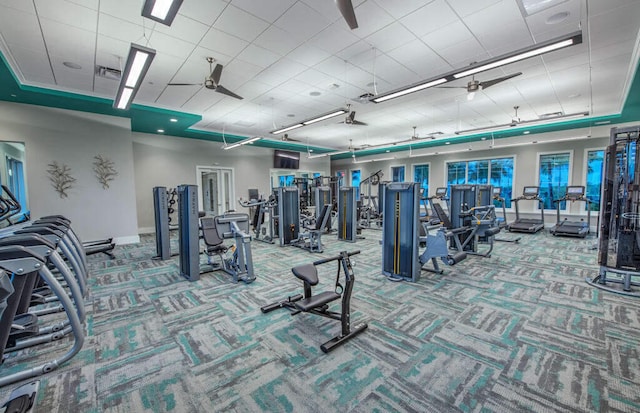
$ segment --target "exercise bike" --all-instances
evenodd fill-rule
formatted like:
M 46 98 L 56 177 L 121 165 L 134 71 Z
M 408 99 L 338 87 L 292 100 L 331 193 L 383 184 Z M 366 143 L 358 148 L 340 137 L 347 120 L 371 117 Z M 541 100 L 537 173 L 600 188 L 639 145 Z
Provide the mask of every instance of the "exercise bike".
M 319 346 L 325 354 L 331 351 L 348 340 L 364 331 L 369 326 L 365 323 L 356 324 L 352 329 L 350 315 L 350 301 L 355 279 L 350 257 L 360 253 L 360 251 L 349 252 L 343 251 L 339 255 L 316 261 L 311 264 L 304 264 L 292 268 L 293 274 L 303 282 L 303 295 L 299 294 L 288 297 L 284 300 L 261 307 L 262 313 L 267 313 L 280 308 L 287 308 L 295 315 L 301 312 L 310 313 L 341 321 L 341 334 Z M 334 290 L 313 295 L 311 287 L 317 285 L 319 281 L 316 266 L 327 263 L 338 260 L 338 268 Z M 341 312 L 329 311 L 329 303 L 341 299 Z M 345 285 L 340 284 L 340 275 L 342 269 L 345 275 Z

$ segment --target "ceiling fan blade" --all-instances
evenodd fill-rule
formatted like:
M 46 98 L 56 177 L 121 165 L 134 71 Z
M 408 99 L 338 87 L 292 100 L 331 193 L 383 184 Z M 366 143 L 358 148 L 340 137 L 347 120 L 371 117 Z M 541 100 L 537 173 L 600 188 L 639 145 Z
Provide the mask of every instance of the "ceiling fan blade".
M 352 30 L 358 28 L 358 25 L 353 6 L 351 0 L 335 0 L 337 6 L 340 12 L 347 23 Z
M 171 86 L 193 86 L 193 85 L 197 86 L 201 86 L 204 84 L 200 83 L 169 83 L 166 85 Z
M 522 74 L 522 72 L 517 72 L 503 77 L 481 82 L 479 83 L 483 90 L 484 89 L 485 89 L 496 84 L 510 79 L 518 76 Z
M 216 86 L 219 84 L 223 67 L 221 64 L 216 64 L 216 65 L 210 76 Z
M 244 98 L 234 93 L 220 85 L 218 85 L 214 90 L 218 92 L 241 100 Z
M 355 120 L 354 120 L 350 123 L 353 125 L 367 126 L 368 125 L 367 123 Z

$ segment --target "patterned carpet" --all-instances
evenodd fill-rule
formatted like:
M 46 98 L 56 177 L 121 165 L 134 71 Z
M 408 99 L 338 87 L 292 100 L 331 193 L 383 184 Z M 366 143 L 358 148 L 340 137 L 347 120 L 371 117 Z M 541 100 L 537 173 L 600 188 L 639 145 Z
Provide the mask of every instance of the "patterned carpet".
M 640 301 L 593 289 L 583 279 L 596 274 L 594 239 L 561 239 L 542 233 L 522 236 L 520 244 L 498 243 L 491 258 L 471 257 L 439 275 L 423 272 L 419 283 L 391 282 L 381 275 L 380 232 L 368 229 L 356 244 L 338 242 L 334 236 L 324 236 L 325 254 L 311 254 L 300 249 L 252 242 L 256 281 L 249 285 L 232 283 L 228 275 L 220 271 L 204 275 L 193 284 L 179 277 L 177 259 L 165 262 L 150 260 L 156 251 L 153 238 L 145 236 L 140 244 L 117 247 L 115 260 L 92 257 L 87 340 L 80 354 L 57 370 L 43 377 L 36 411 L 41 412 L 329 412 L 556 412 L 631 412 L 640 410 L 640 363 L 637 344 L 640 337 Z M 339 332 L 339 322 L 307 314 L 292 315 L 285 309 L 262 315 L 259 307 L 302 290 L 288 268 L 345 250 L 362 250 L 354 259 L 355 281 L 352 322 L 367 321 L 369 329 L 327 355 L 318 347 Z M 0 369 L 1 375 L 33 365 L 33 360 L 65 352 L 65 340 L 10 357 Z M 319 267 L 322 291 L 332 289 L 336 267 L 335 263 Z M 1 400 L 14 387 L 0 389 Z

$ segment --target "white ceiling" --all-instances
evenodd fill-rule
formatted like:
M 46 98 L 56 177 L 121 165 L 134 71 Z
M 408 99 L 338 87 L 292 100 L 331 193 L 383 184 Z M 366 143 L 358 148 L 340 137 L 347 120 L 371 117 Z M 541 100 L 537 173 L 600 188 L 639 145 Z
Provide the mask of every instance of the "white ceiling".
M 140 17 L 143 0 L 0 0 L 0 47 L 23 83 L 113 99 L 119 82 L 94 75 L 95 64 L 119 69 L 132 41 L 156 49 L 157 54 L 134 103 L 203 115 L 195 128 L 248 136 L 260 135 L 279 140 L 268 131 L 350 104 L 366 127 L 338 124 L 338 117 L 290 132 L 289 137 L 315 146 L 346 148 L 351 138 L 355 146 L 407 140 L 416 125 L 419 136 L 440 130 L 447 137 L 459 130 L 509 123 L 514 114 L 513 106 L 519 105 L 518 117 L 528 120 L 550 112 L 570 113 L 587 111 L 596 116 L 619 113 L 631 77 L 638 63 L 634 50 L 640 25 L 640 0 L 575 0 L 541 1 L 557 5 L 526 17 L 519 0 L 353 0 L 359 28 L 350 31 L 333 0 L 185 0 L 171 28 Z M 365 93 L 381 93 L 581 29 L 584 35 L 583 44 L 477 75 L 477 79 L 486 80 L 519 71 L 524 74 L 478 93 L 472 102 L 466 100 L 466 90 L 434 88 L 380 104 L 356 102 L 352 100 Z M 244 97 L 241 101 L 198 86 L 166 86 L 171 82 L 200 83 L 209 74 L 208 55 L 224 66 L 220 84 Z M 563 12 L 569 13 L 565 21 L 549 25 L 549 18 Z M 465 78 L 448 85 L 464 86 L 471 79 Z M 62 62 L 74 62 L 83 68 L 69 69 Z

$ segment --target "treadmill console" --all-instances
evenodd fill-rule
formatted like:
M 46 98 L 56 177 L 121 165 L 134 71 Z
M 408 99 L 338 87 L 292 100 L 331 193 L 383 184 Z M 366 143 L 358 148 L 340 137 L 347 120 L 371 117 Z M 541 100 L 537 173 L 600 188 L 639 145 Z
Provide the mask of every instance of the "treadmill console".
M 585 194 L 585 187 L 583 186 L 568 186 L 566 192 L 565 198 L 569 200 L 578 200 L 583 198 Z
M 446 196 L 447 192 L 447 188 L 445 187 L 439 187 L 435 189 L 437 190 L 436 191 L 435 196 L 438 197 L 442 197 Z
M 539 194 L 539 187 L 535 186 L 525 186 L 523 192 L 523 197 L 531 198 L 532 197 L 537 197 Z

